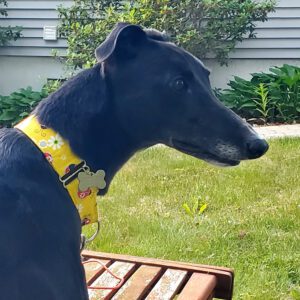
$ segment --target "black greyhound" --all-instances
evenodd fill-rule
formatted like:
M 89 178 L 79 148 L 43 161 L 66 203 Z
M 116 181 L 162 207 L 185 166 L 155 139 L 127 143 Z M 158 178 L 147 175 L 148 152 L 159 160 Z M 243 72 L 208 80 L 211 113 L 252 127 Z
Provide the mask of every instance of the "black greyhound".
M 215 98 L 209 83 L 209 72 L 200 61 L 189 53 L 167 41 L 162 34 L 154 30 L 143 30 L 138 26 L 120 22 L 96 51 L 98 64 L 91 69 L 83 71 L 67 82 L 57 91 L 41 102 L 34 113 L 42 124 L 53 129 L 69 142 L 73 152 L 86 161 L 92 170 L 105 169 L 107 186 L 101 193 L 105 194 L 111 180 L 124 163 L 138 150 L 161 143 L 208 162 L 224 166 L 235 166 L 242 160 L 258 158 L 268 150 L 268 144 L 256 134 L 252 128 Z M 23 133 L 16 129 L 0 129 L 0 236 L 1 240 L 0 253 L 0 298 L 7 300 L 33 300 L 37 299 L 52 300 L 65 300 L 88 299 L 85 278 L 80 258 L 80 241 L 81 225 L 78 213 L 67 192 L 38 148 Z

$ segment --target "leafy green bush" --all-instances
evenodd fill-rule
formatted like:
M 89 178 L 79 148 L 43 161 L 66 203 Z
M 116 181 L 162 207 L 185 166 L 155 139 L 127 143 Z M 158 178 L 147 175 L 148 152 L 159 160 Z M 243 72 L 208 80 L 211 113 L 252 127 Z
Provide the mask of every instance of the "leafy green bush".
M 8 41 L 17 39 L 21 36 L 21 32 L 22 28 L 18 26 L 17 27 L 13 27 L 9 26 L 7 27 L 0 27 L 0 46 L 2 46 L 6 45 Z M 5 0 L 0 0 L 0 16 L 7 16 L 7 10 L 5 9 L 7 6 L 7 1 Z
M 31 87 L 27 87 L 26 89 L 21 89 L 18 91 L 13 93 L 8 96 L 0 96 L 0 127 L 11 127 L 17 123 L 29 114 L 40 101 L 43 98 L 47 97 L 48 93 L 43 90 L 41 92 L 33 91 Z
M 300 68 L 298 67 L 285 64 L 281 67 L 274 67 L 269 69 L 270 73 L 254 73 L 251 80 L 246 80 L 236 76 L 229 84 L 230 89 L 226 89 L 222 91 L 215 91 L 220 100 L 226 104 L 230 108 L 246 119 L 261 119 L 265 122 L 289 122 L 300 121 Z
M 160 0 L 114 1 L 76 0 L 71 8 L 59 8 L 61 23 L 60 30 L 61 36 L 67 38 L 68 44 L 67 63 L 74 68 L 89 67 L 95 63 L 94 50 L 104 39 L 115 24 L 121 21 L 137 24 L 146 27 L 151 27 L 168 33 L 172 41 L 185 48 L 198 57 L 204 58 L 208 55 L 215 55 L 220 63 L 226 63 L 230 51 L 235 47 L 236 43 L 248 36 L 254 38 L 255 21 L 267 21 L 267 14 L 274 9 L 275 1 L 271 0 L 258 1 L 252 0 L 186 0 L 182 1 L 176 0 Z

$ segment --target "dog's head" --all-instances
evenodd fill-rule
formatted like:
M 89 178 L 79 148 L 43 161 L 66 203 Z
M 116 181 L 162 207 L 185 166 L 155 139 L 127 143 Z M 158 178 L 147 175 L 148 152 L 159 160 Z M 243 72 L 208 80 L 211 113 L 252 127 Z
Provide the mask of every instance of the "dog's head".
M 209 80 L 209 71 L 201 61 L 188 52 L 167 41 L 163 34 L 154 30 L 144 30 L 139 26 L 123 23 L 119 23 L 96 51 L 97 60 L 102 64 L 117 117 L 125 132 L 143 148 L 158 143 L 162 143 L 208 162 L 221 165 L 237 165 L 241 160 L 258 158 L 267 151 L 268 145 L 265 140 L 261 139 L 249 125 L 225 106 L 213 94 Z

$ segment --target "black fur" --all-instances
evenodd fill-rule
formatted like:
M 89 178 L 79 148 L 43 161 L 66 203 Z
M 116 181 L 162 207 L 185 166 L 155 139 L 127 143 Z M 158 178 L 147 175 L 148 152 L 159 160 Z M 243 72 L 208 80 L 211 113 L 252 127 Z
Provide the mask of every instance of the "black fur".
M 54 129 L 69 142 L 74 152 L 88 163 L 92 170 L 105 169 L 108 186 L 115 174 L 128 159 L 137 151 L 157 143 L 162 143 L 207 161 L 224 165 L 236 165 L 243 159 L 259 157 L 268 149 L 265 141 L 259 139 L 253 130 L 239 118 L 215 99 L 210 87 L 207 70 L 200 61 L 188 53 L 172 44 L 155 31 L 143 31 L 141 27 L 120 23 L 96 52 L 99 63 L 94 67 L 80 73 L 41 103 L 34 112 L 41 123 Z M 24 134 L 15 129 L 0 129 L 0 140 L 0 299 L 11 300 L 79 300 L 88 299 L 83 270 L 80 261 L 80 218 L 67 192 L 59 181 L 54 171 L 42 154 Z
M 106 172 L 106 181 L 110 182 L 113 176 L 135 151 L 137 146 L 123 130 L 114 114 L 114 109 L 112 101 L 109 101 L 110 96 L 105 83 L 105 76 L 100 64 L 90 69 L 83 71 L 73 78 L 65 83 L 63 87 L 40 104 L 36 110 L 40 123 L 52 128 L 69 141 L 72 149 L 79 157 L 83 157 L 87 163 L 93 170 L 104 169 Z M 109 185 L 105 190 L 100 192 L 105 193 Z

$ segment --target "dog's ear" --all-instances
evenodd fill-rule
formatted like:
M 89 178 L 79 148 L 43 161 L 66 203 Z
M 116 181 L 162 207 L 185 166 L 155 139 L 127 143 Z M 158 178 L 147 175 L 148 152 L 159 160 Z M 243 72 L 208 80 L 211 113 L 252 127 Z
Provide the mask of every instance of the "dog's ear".
M 111 32 L 103 43 L 97 48 L 95 52 L 96 56 L 98 62 L 102 62 L 106 60 L 114 54 L 117 58 L 131 58 L 135 56 L 138 50 L 138 46 L 146 39 L 146 34 L 140 26 L 134 25 L 127 23 L 118 23 Z

